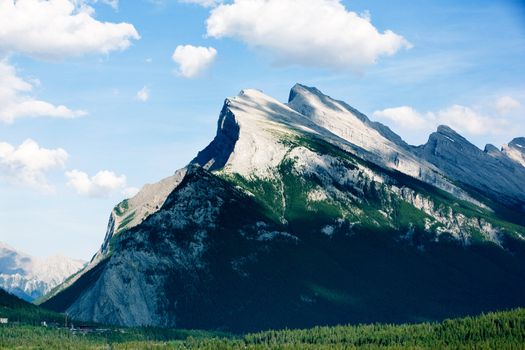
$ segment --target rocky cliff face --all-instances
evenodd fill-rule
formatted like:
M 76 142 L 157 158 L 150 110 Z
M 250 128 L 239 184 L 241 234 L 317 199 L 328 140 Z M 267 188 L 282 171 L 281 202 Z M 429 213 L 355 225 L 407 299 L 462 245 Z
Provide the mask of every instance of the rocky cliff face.
M 81 269 L 85 263 L 81 261 L 61 256 L 55 256 L 44 259 L 32 257 L 27 254 L 17 251 L 13 248 L 5 244 L 0 242 L 0 288 L 5 290 L 27 301 L 32 301 L 42 296 L 61 283 L 68 277 Z
M 427 143 L 415 149 L 416 154 L 433 164 L 442 171 L 449 178 L 483 195 L 487 195 L 496 200 L 515 207 L 519 210 L 523 211 L 525 207 L 525 167 L 498 156 L 495 149 L 487 146 L 487 152 L 483 152 L 449 127 L 440 126 L 436 132 L 431 134 Z
M 332 99 L 313 88 L 297 85 L 292 90 L 286 105 L 256 90 L 246 90 L 227 100 L 220 114 L 216 138 L 189 165 L 170 178 L 144 188 L 137 196 L 118 205 L 112 212 L 106 238 L 99 252 L 83 271 L 49 295 L 43 306 L 60 311 L 66 311 L 76 318 L 131 326 L 146 325 L 240 331 L 354 322 L 398 322 L 434 319 L 525 304 L 522 291 L 525 286 L 525 229 L 515 215 L 515 203 L 525 199 L 522 188 L 525 178 L 520 171 L 496 169 L 497 158 L 477 149 L 451 130 L 442 127 L 423 148 L 415 149 L 403 142 L 397 135 L 342 102 Z M 484 161 L 490 162 L 484 171 L 511 177 L 493 189 L 492 182 L 476 174 Z
M 516 162 L 525 167 L 525 137 L 514 138 L 509 144 L 502 146 L 502 152 L 511 159 Z

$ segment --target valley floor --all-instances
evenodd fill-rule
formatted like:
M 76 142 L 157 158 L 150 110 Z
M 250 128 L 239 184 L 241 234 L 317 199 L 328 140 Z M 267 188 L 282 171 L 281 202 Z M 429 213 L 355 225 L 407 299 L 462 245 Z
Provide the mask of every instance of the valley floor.
M 110 349 L 242 349 L 254 350 L 263 349 L 287 350 L 304 349 L 431 349 L 525 349 L 525 309 L 514 310 L 485 314 L 480 316 L 449 320 L 438 323 L 427 323 L 404 325 L 386 325 L 382 324 L 351 326 L 319 327 L 302 330 L 290 330 L 270 331 L 240 336 L 233 336 L 217 333 L 198 331 L 170 330 L 150 328 L 128 329 L 109 329 L 98 332 L 83 330 L 56 329 L 25 325 L 5 325 L 0 327 L 0 349 L 77 349 L 81 350 Z

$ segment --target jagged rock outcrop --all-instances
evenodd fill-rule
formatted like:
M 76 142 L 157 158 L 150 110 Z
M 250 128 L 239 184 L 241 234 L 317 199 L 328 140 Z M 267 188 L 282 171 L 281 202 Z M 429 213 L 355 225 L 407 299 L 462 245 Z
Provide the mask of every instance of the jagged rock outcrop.
M 295 85 L 286 105 L 256 90 L 243 90 L 238 96 L 227 99 L 221 112 L 215 139 L 175 176 L 143 190 L 135 197 L 116 206 L 111 216 L 104 244 L 87 267 L 48 296 L 42 306 L 59 311 L 66 311 L 74 318 L 132 326 L 144 325 L 241 331 L 355 322 L 401 322 L 438 319 L 493 309 L 525 305 L 525 227 L 512 217 L 515 207 L 502 214 L 509 202 L 523 200 L 518 181 L 523 180 L 520 171 L 495 169 L 498 158 L 476 148 L 444 126 L 419 150 L 407 145 L 397 135 L 346 104 L 323 95 L 318 89 Z M 485 172 L 513 176 L 493 189 L 490 181 L 475 174 L 483 161 L 490 162 Z

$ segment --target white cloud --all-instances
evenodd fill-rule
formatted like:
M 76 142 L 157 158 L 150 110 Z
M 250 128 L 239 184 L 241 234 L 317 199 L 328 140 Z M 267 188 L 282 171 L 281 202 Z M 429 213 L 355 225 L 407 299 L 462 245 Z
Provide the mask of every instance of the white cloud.
M 426 135 L 436 129 L 438 125 L 446 125 L 460 133 L 473 136 L 492 135 L 502 135 L 509 130 L 510 121 L 500 117 L 487 114 L 474 108 L 456 104 L 435 112 L 430 112 L 422 113 L 409 106 L 404 106 L 384 109 L 373 112 L 373 116 L 391 126 L 395 131 L 400 133 L 408 142 L 415 143 L 424 142 Z
M 111 7 L 115 10 L 118 10 L 119 2 L 119 0 L 70 0 L 68 1 L 72 2 L 75 6 L 80 7 L 88 8 L 90 4 L 95 4 L 99 2 L 103 4 L 107 5 Z
M 293 0 L 235 0 L 230 4 L 223 4 L 213 9 L 207 21 L 207 35 L 216 38 L 230 37 L 238 39 L 253 47 L 266 48 L 275 55 L 278 63 L 285 64 L 299 64 L 309 66 L 318 66 L 339 69 L 349 69 L 360 70 L 364 66 L 375 63 L 380 56 L 394 55 L 399 49 L 412 47 L 406 39 L 390 30 L 379 32 L 372 24 L 368 13 L 358 14 L 347 10 L 340 0 L 311 0 L 307 1 Z
M 136 95 L 136 99 L 142 102 L 147 102 L 149 99 L 150 95 L 150 91 L 148 87 L 146 86 L 145 86 L 140 90 L 138 91 Z
M 112 7 L 113 9 L 117 10 L 119 5 L 119 0 L 102 0 L 101 2 Z
M 425 116 L 421 114 L 411 107 L 407 106 L 402 106 L 400 107 L 388 108 L 381 111 L 375 111 L 373 114 L 374 117 L 385 120 L 389 120 L 403 128 L 414 130 L 419 130 L 426 129 L 430 121 L 434 118 L 433 114 L 429 113 Z
M 200 75 L 209 67 L 216 57 L 217 53 L 216 49 L 212 47 L 197 47 L 190 45 L 178 45 L 172 56 L 173 61 L 179 65 L 179 69 L 178 74 L 183 77 L 188 78 L 192 78 Z
M 67 171 L 65 174 L 68 179 L 67 185 L 73 188 L 78 194 L 98 198 L 107 197 L 118 192 L 127 196 L 136 194 L 137 190 L 131 187 L 127 187 L 126 175 L 116 175 L 114 172 L 105 170 L 97 172 L 95 175 L 90 177 L 87 173 L 77 170 L 70 171 Z
M 0 121 L 6 123 L 13 123 L 17 118 L 34 117 L 73 118 L 86 115 L 86 112 L 78 110 L 72 110 L 62 105 L 57 106 L 45 101 L 38 100 L 29 95 L 35 83 L 32 83 L 17 76 L 15 68 L 9 64 L 5 59 L 0 62 Z
M 486 116 L 471 108 L 459 105 L 454 105 L 438 112 L 437 117 L 439 123 L 447 125 L 458 131 L 473 135 L 484 135 L 501 133 L 508 124 L 506 120 L 494 117 Z
M 496 108 L 499 114 L 501 115 L 505 115 L 512 111 L 513 111 L 521 107 L 521 106 L 520 102 L 516 100 L 509 96 L 502 96 L 496 100 Z
M 132 38 L 138 40 L 140 37 L 133 25 L 126 23 L 101 22 L 93 18 L 94 10 L 83 1 L 71 0 L 0 0 L 0 52 L 16 52 L 39 58 L 60 58 L 81 55 L 91 53 L 100 53 L 105 54 L 115 50 L 123 50 L 130 46 Z M 116 1 L 106 1 L 104 2 L 117 5 Z
M 8 182 L 30 187 L 46 192 L 52 192 L 53 188 L 48 182 L 46 176 L 46 172 L 54 169 L 63 167 L 68 158 L 68 154 L 63 148 L 53 149 L 48 149 L 42 148 L 33 140 L 27 139 L 21 145 L 17 147 L 5 142 L 0 142 L 0 178 Z
M 122 190 L 122 194 L 127 198 L 130 198 L 136 195 L 140 190 L 139 188 L 133 187 L 126 187 L 126 188 Z
M 203 7 L 212 7 L 216 6 L 221 3 L 222 3 L 222 0 L 179 0 L 179 2 L 184 3 L 196 4 Z

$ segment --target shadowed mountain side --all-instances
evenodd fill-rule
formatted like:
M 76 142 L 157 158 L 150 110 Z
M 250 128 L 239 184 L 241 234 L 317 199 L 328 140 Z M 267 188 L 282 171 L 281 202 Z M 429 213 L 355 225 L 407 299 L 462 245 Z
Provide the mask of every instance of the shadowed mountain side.
M 143 188 L 136 196 L 118 204 L 112 211 L 105 242 L 87 268 L 51 293 L 43 306 L 67 312 L 77 319 L 124 325 L 216 329 L 240 332 L 277 328 L 365 322 L 412 322 L 445 318 L 525 305 L 525 228 L 505 204 L 462 174 L 450 172 L 447 155 L 436 165 L 419 156 L 418 152 L 346 104 L 321 94 L 317 89 L 295 85 L 289 105 L 284 104 L 257 90 L 244 90 L 237 96 L 227 99 L 220 115 L 216 138 L 191 163 L 171 177 Z M 496 162 L 496 158 L 480 150 L 480 157 L 475 151 L 458 153 L 458 166 L 467 168 L 470 155 L 476 163 L 485 156 Z M 501 191 L 509 192 L 520 179 L 519 170 L 515 178 L 501 184 Z M 504 172 L 490 166 L 498 175 Z
M 235 120 L 234 116 L 228 108 L 226 102 L 219 117 L 217 133 L 213 141 L 192 160 L 190 164 L 197 164 L 211 171 L 220 169 L 224 167 L 234 149 L 236 143 L 239 138 L 239 127 Z

